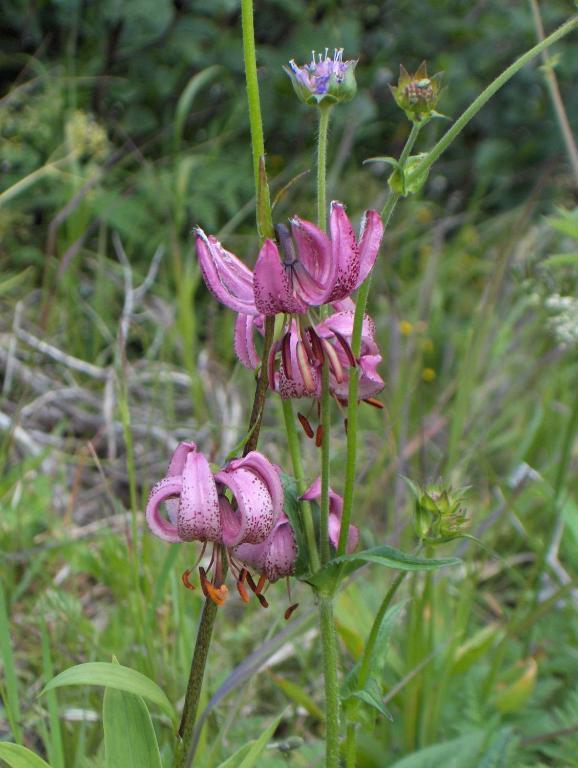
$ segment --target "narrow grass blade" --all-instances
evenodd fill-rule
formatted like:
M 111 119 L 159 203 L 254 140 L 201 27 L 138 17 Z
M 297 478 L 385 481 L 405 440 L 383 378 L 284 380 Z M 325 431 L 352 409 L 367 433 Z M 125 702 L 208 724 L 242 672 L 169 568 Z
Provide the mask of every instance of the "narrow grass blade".
M 49 715 L 49 728 L 47 732 L 47 738 L 46 745 L 49 759 L 53 768 L 65 768 L 64 754 L 59 716 L 58 711 L 58 703 L 55 691 L 49 691 L 46 695 L 47 706 Z M 54 674 L 50 647 L 50 639 L 44 620 L 41 624 L 42 656 L 44 680 L 50 680 Z
M 9 629 L 9 619 L 4 590 L 0 581 L 0 651 L 4 672 L 4 684 L 1 691 L 7 718 L 15 740 L 20 744 L 22 743 L 22 733 L 20 725 L 21 715 L 19 701 L 19 688 L 16 673 Z

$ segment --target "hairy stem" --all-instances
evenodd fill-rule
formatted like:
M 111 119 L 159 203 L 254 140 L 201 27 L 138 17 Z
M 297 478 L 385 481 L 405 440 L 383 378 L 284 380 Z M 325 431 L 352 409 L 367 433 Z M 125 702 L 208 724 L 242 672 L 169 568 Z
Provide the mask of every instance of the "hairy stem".
M 359 365 L 351 369 L 348 394 L 347 437 L 347 455 L 343 513 L 338 548 L 338 556 L 345 553 L 354 496 L 358 434 L 359 386 Z M 366 310 L 367 301 L 372 279 L 371 272 L 359 289 L 357 294 L 351 345 L 353 354 L 357 359 L 360 355 L 363 320 Z M 420 130 L 420 125 L 414 124 L 399 159 L 399 163 L 403 167 L 414 145 Z M 384 228 L 388 226 L 391 216 L 400 197 L 398 193 L 390 192 L 382 213 Z
M 338 684 L 338 662 L 337 647 L 333 613 L 333 603 L 332 596 L 318 594 L 324 680 L 325 686 L 326 732 L 326 768 L 338 768 L 340 749 L 340 702 Z
M 320 229 L 326 231 L 327 212 L 326 197 L 326 178 L 328 128 L 331 109 L 331 105 L 319 106 L 319 119 L 317 153 L 317 222 Z
M 269 190 L 264 172 L 264 160 L 265 152 L 256 63 L 252 0 L 242 0 L 242 32 L 254 175 L 257 204 L 257 225 L 263 237 L 273 235 L 273 230 Z M 208 597 L 204 605 L 197 634 L 183 711 L 179 728 L 175 755 L 174 768 L 184 768 L 188 763 L 188 755 L 191 745 L 211 639 L 218 608 Z M 256 387 L 248 431 L 249 437 L 244 447 L 243 456 L 257 447 L 267 388 L 267 369 L 266 362 L 272 342 L 274 329 L 274 317 L 266 318 L 263 361 Z M 225 575 L 227 558 L 222 556 L 222 579 Z
M 449 130 L 442 137 L 415 170 L 416 176 L 426 173 L 433 164 L 442 154 L 470 121 L 499 89 L 503 87 L 521 68 L 539 55 L 554 43 L 578 27 L 578 15 L 575 14 L 550 35 L 525 53 L 506 69 L 491 83 L 484 90 L 472 103 L 453 124 Z

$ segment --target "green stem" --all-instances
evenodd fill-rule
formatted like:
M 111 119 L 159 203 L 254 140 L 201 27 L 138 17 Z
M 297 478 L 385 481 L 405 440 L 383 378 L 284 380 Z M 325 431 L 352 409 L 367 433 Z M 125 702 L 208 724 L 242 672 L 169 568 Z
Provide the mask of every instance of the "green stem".
M 338 664 L 337 647 L 333 613 L 333 606 L 332 597 L 322 594 L 318 594 L 323 667 L 325 688 L 326 730 L 326 768 L 338 768 L 340 749 L 340 728 L 339 724 L 340 708 L 340 703 L 338 685 Z
M 181 720 L 179 728 L 174 763 L 174 768 L 183 768 L 187 763 L 187 756 L 192 740 L 201 693 L 206 663 L 210 646 L 213 629 L 215 623 L 218 606 L 207 598 L 204 604 L 196 640 Z
M 331 109 L 331 105 L 319 106 L 319 121 L 318 134 L 317 157 L 317 222 L 320 229 L 326 231 L 327 214 L 326 197 L 326 177 L 327 155 L 327 144 L 329 120 Z
M 253 0 L 241 0 L 243 48 L 251 138 L 254 180 L 257 198 L 257 220 L 259 229 L 263 237 L 272 237 L 274 233 L 272 221 L 270 197 L 266 177 L 262 178 L 262 164 L 264 164 L 265 152 L 264 139 L 257 72 L 253 14 Z
M 292 403 L 290 399 L 282 399 L 282 408 L 289 451 L 299 493 L 302 494 L 305 490 L 305 477 L 301 457 L 299 438 L 296 427 Z M 315 536 L 313 519 L 309 503 L 301 501 L 301 510 L 309 554 L 310 565 L 313 572 L 319 569 L 320 563 Z
M 554 43 L 569 33 L 578 26 L 578 15 L 574 15 L 551 34 L 521 56 L 505 70 L 491 83 L 484 90 L 462 114 L 442 137 L 415 170 L 415 175 L 418 176 L 425 173 L 450 145 L 468 123 L 500 88 L 504 86 L 523 66 L 539 55 Z
M 358 394 L 359 390 L 359 365 L 350 370 L 348 397 L 347 434 L 347 456 L 343 514 L 337 553 L 341 555 L 345 554 L 347 539 L 351 517 L 355 484 L 355 476 L 357 453 L 358 414 L 359 406 Z M 371 271 L 368 277 L 360 287 L 357 294 L 351 345 L 353 354 L 357 359 L 360 355 L 363 320 L 366 310 L 367 301 L 372 279 Z M 399 159 L 399 163 L 403 167 L 408 158 L 417 138 L 420 129 L 420 125 L 414 124 Z M 384 228 L 387 227 L 400 196 L 396 193 L 390 192 L 382 213 Z
M 263 237 L 273 235 L 273 230 L 269 190 L 264 169 L 265 150 L 257 75 L 252 0 L 242 0 L 242 33 L 254 176 L 257 202 L 257 225 Z M 184 768 L 192 740 L 212 634 L 217 614 L 217 605 L 207 598 L 204 605 L 197 634 L 175 753 L 174 768 Z M 254 449 L 257 445 L 267 389 L 267 369 L 263 363 L 256 388 L 248 431 L 249 437 L 244 449 L 243 455 Z M 265 362 L 273 339 L 274 318 L 267 318 L 265 326 L 265 338 L 263 356 Z M 222 579 L 226 574 L 226 557 L 222 555 Z
M 330 474 L 330 439 L 331 417 L 331 398 L 329 388 L 329 363 L 325 359 L 322 369 L 321 408 L 321 425 L 322 433 L 321 456 L 321 488 L 320 511 L 320 556 L 322 566 L 330 559 L 329 537 L 329 496 Z

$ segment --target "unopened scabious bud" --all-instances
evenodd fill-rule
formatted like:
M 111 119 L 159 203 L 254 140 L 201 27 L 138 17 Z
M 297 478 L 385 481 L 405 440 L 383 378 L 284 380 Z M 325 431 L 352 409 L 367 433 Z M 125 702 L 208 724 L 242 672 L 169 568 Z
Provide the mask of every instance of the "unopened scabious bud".
M 444 73 L 438 73 L 430 78 L 427 73 L 427 68 L 425 60 L 412 76 L 401 64 L 399 81 L 397 86 L 389 86 L 397 104 L 405 113 L 408 119 L 413 122 L 423 124 L 433 117 L 440 116 L 435 110 L 441 94 L 441 81 Z
M 324 55 L 313 52 L 311 63 L 299 67 L 293 59 L 289 63 L 289 67 L 284 67 L 291 80 L 295 91 L 300 100 L 308 104 L 316 106 L 328 106 L 338 103 L 350 101 L 355 94 L 357 88 L 354 71 L 358 60 L 349 60 L 343 61 L 343 49 L 335 49 L 333 57 L 329 57 L 327 48 Z
M 450 486 L 445 487 L 441 484 L 436 484 L 425 487 L 419 487 L 408 481 L 407 482 L 415 497 L 415 522 L 417 535 L 424 541 L 430 544 L 443 543 L 459 537 L 463 534 L 465 528 L 470 524 L 466 510 L 462 505 L 467 488 L 454 491 Z

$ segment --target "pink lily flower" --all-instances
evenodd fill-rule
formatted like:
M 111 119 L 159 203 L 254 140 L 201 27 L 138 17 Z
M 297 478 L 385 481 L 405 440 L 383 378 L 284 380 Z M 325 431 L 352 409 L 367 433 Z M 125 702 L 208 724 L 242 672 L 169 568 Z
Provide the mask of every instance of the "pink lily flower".
M 360 365 L 359 397 L 362 401 L 371 398 L 383 388 L 384 382 L 376 370 L 382 359 L 375 341 L 375 326 L 370 316 L 365 316 L 362 328 L 362 339 L 360 355 L 357 361 L 353 355 L 351 345 L 355 305 L 349 298 L 335 305 L 340 309 L 318 324 L 303 329 L 297 320 L 293 320 L 281 340 L 273 344 L 268 361 L 270 388 L 279 391 L 282 398 L 319 397 L 321 388 L 321 367 L 325 359 L 328 359 L 330 374 L 330 392 L 341 402 L 347 402 L 350 370 L 352 366 Z M 244 366 L 255 369 L 260 363 L 254 340 L 254 329 L 263 334 L 264 316 L 238 315 L 235 330 L 235 352 Z M 277 359 L 281 364 L 277 371 Z
M 205 546 L 209 542 L 214 543 L 211 565 L 216 562 L 215 581 L 221 581 L 221 544 L 228 550 L 244 543 L 255 545 L 264 542 L 273 530 L 282 512 L 283 502 L 283 490 L 277 467 L 269 462 L 260 452 L 252 451 L 244 458 L 233 460 L 217 473 L 212 472 L 207 460 L 192 441 L 179 444 L 173 455 L 166 476 L 151 489 L 146 511 L 147 524 L 154 534 L 165 541 L 176 542 L 200 541 Z M 217 588 L 206 576 L 204 569 L 200 569 L 202 590 L 218 604 L 223 603 L 227 588 L 220 584 Z M 192 588 L 186 571 L 183 577 L 184 585 Z M 166 509 L 166 518 L 160 511 L 164 502 Z
M 341 530 L 343 507 L 343 498 L 330 488 L 329 491 L 329 517 L 328 522 L 329 538 L 333 546 L 337 549 Z M 319 476 L 310 486 L 300 498 L 301 500 L 318 501 L 321 497 L 321 479 Z M 359 542 L 359 531 L 356 525 L 349 525 L 346 547 L 347 554 L 351 554 L 357 547 Z
M 255 545 L 251 544 L 242 544 L 235 548 L 234 553 L 235 558 L 265 576 L 266 580 L 274 582 L 293 573 L 297 554 L 297 549 L 293 532 L 286 514 L 282 514 L 272 531 L 264 542 Z
M 291 232 L 284 227 L 277 228 L 283 256 L 274 240 L 267 239 L 261 249 L 253 272 L 237 257 L 225 249 L 217 239 L 204 233 L 199 227 L 196 231 L 197 254 L 206 285 L 219 301 L 237 312 L 247 315 L 304 314 L 308 308 L 338 301 L 345 298 L 361 284 L 373 267 L 383 234 L 383 224 L 378 213 L 372 210 L 366 211 L 363 218 L 359 240 L 355 235 L 342 203 L 333 201 L 330 208 L 330 236 L 308 221 L 295 217 L 290 221 Z

